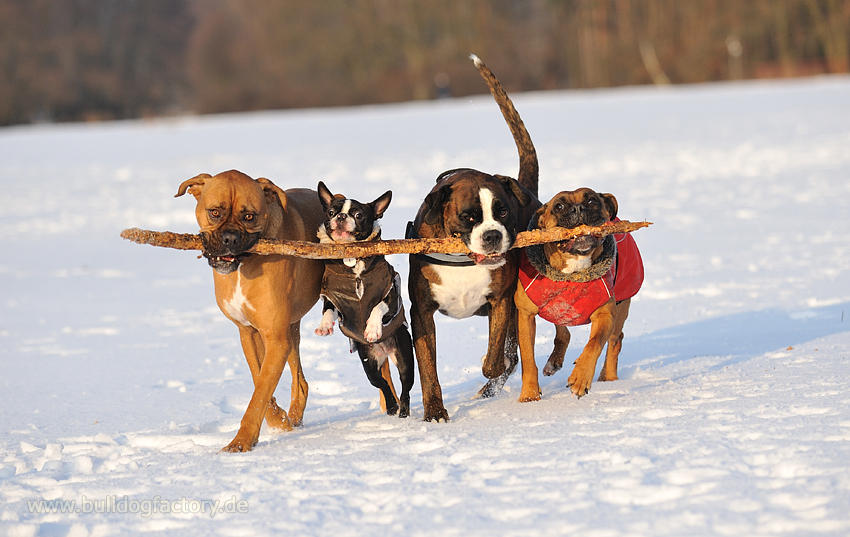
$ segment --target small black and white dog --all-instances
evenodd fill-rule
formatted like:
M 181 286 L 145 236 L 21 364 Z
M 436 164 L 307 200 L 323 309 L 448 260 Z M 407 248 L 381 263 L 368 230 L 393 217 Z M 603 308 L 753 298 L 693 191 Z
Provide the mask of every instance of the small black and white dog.
M 410 412 L 410 391 L 414 383 L 414 356 L 411 338 L 406 320 L 400 292 L 400 277 L 383 255 L 359 259 L 351 258 L 326 261 L 321 293 L 324 304 L 322 321 L 314 333 L 321 336 L 332 335 L 335 320 L 339 318 L 340 330 L 350 339 L 352 352 L 357 351 L 366 374 L 372 385 L 381 390 L 386 402 L 387 414 L 408 417 Z M 378 222 L 388 207 L 393 193 L 388 191 L 371 203 L 366 204 L 331 193 L 323 182 L 319 182 L 317 190 L 328 220 L 319 227 L 317 235 L 321 242 L 348 242 L 380 240 L 380 226 Z M 398 368 L 402 388 L 398 403 L 391 387 L 381 374 L 381 370 L 388 357 Z

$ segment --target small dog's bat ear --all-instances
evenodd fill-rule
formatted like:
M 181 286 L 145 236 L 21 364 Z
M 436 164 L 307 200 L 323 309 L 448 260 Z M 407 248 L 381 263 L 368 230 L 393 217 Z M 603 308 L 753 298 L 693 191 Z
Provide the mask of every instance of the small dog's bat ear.
M 424 204 L 426 208 L 423 218 L 424 223 L 431 225 L 435 225 L 442 222 L 444 204 L 448 197 L 450 186 L 443 186 L 438 189 L 428 194 L 424 200 Z
M 380 219 L 388 207 L 391 201 L 392 197 L 392 191 L 388 191 L 371 203 L 373 210 L 375 214 L 375 219 Z
M 618 203 L 614 195 L 609 193 L 601 194 L 600 195 L 604 203 L 609 214 L 609 218 L 612 222 L 616 218 L 618 211 Z
M 334 196 L 332 192 L 328 188 L 322 181 L 319 181 L 317 188 L 318 195 L 321 202 L 324 208 L 327 209 L 331 204 L 333 200 Z
M 173 197 L 179 197 L 185 194 L 187 191 L 197 199 L 200 195 L 206 180 L 212 178 L 212 176 L 208 174 L 204 173 L 185 181 L 179 186 L 177 194 Z
M 277 202 L 285 211 L 287 204 L 287 198 L 284 191 L 267 178 L 261 177 L 256 180 L 261 186 L 269 203 L 273 203 Z
M 513 194 L 521 207 L 526 207 L 531 203 L 532 199 L 527 192 L 525 192 L 518 182 L 518 181 L 508 176 L 496 175 L 494 176 L 499 179 L 507 190 Z

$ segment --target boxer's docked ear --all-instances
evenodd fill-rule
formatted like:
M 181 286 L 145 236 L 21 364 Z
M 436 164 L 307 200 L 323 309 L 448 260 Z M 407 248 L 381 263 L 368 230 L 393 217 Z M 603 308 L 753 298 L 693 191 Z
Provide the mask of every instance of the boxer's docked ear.
M 431 225 L 435 225 L 442 222 L 443 214 L 443 208 L 448 198 L 450 186 L 443 186 L 438 189 L 428 194 L 424 200 L 424 204 L 426 208 L 423 219 L 426 224 Z
M 542 206 L 536 211 L 531 220 L 529 227 L 529 229 L 548 229 L 557 226 L 557 219 L 553 218 L 551 214 L 548 210 L 548 204 Z
M 382 195 L 370 204 L 372 206 L 375 216 L 376 220 L 381 218 L 388 207 L 391 201 L 392 197 L 392 191 L 387 191 Z
M 261 186 L 269 203 L 278 203 L 285 211 L 287 203 L 287 200 L 285 192 L 271 181 L 266 178 L 261 177 L 256 180 Z
M 512 193 L 521 207 L 525 207 L 529 205 L 533 199 L 522 189 L 517 180 L 507 176 L 495 175 L 496 178 L 500 180 L 503 186 L 508 191 Z
M 618 203 L 614 195 L 609 193 L 600 194 L 601 199 L 602 198 L 609 215 L 609 220 L 613 221 L 616 218 L 618 210 Z
M 321 180 L 318 184 L 317 189 L 318 195 L 321 202 L 325 211 L 329 208 L 333 200 L 334 196 L 325 184 Z
M 179 186 L 177 194 L 173 197 L 179 197 L 185 194 L 187 191 L 197 199 L 200 195 L 206 180 L 212 177 L 211 175 L 204 173 L 185 181 Z

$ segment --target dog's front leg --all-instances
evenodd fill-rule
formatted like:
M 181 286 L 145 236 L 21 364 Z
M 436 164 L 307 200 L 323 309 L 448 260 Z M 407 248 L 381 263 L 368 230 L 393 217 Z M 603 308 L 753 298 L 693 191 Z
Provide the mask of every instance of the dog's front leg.
M 333 334 L 333 327 L 338 318 L 338 315 L 337 311 L 331 302 L 325 297 L 323 307 L 323 315 L 319 326 L 315 329 L 314 334 L 321 336 L 328 336 Z
M 520 282 L 515 295 L 515 301 L 518 318 L 517 327 L 522 369 L 522 387 L 519 399 L 520 403 L 540 400 L 541 392 L 539 386 L 538 373 L 535 358 L 536 317 L 538 309 L 527 296 Z
M 228 452 L 241 452 L 250 451 L 258 441 L 261 425 L 267 409 L 277 385 L 291 350 L 290 334 L 288 330 L 282 334 L 276 330 L 269 330 L 260 332 L 265 350 L 265 354 L 260 365 L 258 375 L 254 378 L 255 388 L 251 399 L 241 421 L 239 429 L 234 439 L 221 450 Z
M 367 321 L 364 331 L 364 338 L 370 343 L 377 342 L 382 336 L 382 320 L 384 316 L 389 310 L 388 306 L 385 301 L 381 301 L 373 308 Z
M 256 386 L 265 353 L 265 347 L 258 331 L 250 326 L 239 326 L 240 340 L 252 377 L 252 381 Z M 265 418 L 267 423 L 270 427 L 284 431 L 292 430 L 293 426 L 287 418 L 286 412 L 278 406 L 274 397 L 272 397 L 269 402 Z
M 449 421 L 449 416 L 443 404 L 441 389 L 437 375 L 436 360 L 436 329 L 433 317 L 436 310 L 423 311 L 417 304 L 412 304 L 411 311 L 411 321 L 414 347 L 419 370 L 423 401 L 425 421 Z
M 609 340 L 606 354 L 606 358 L 598 379 L 600 381 L 609 381 L 618 380 L 618 358 L 622 348 L 622 342 L 624 337 L 623 328 L 628 316 L 630 305 L 630 299 L 626 299 L 615 306 L 615 317 L 613 329 Z
M 589 340 L 576 362 L 573 370 L 568 380 L 568 386 L 573 394 L 580 398 L 589 392 L 598 359 L 605 344 L 609 339 L 613 331 L 615 318 L 614 311 L 615 303 L 612 297 L 608 302 L 596 310 L 591 316 L 591 330 Z
M 515 307 L 512 292 L 491 303 L 491 309 L 488 316 L 489 322 L 489 333 L 487 354 L 482 365 L 482 374 L 489 379 L 497 378 L 504 373 L 508 366 L 506 357 L 505 346 L 506 337 L 509 330 L 509 323 L 515 322 Z

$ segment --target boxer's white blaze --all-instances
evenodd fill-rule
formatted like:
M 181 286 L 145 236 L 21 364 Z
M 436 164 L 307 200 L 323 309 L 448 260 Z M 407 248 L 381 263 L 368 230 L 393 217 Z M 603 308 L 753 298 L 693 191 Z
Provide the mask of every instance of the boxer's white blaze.
M 439 310 L 448 316 L 459 319 L 471 317 L 482 306 L 486 303 L 490 293 L 491 277 L 491 272 L 489 268 L 476 266 L 470 267 L 456 267 L 436 265 L 430 265 L 440 278 L 440 284 L 430 284 L 433 299 L 439 304 Z
M 241 287 L 241 270 L 237 268 L 237 283 L 232 297 L 228 300 L 223 301 L 225 312 L 230 319 L 244 326 L 252 326 L 245 313 L 246 310 L 255 311 L 255 309 L 248 301 Z
M 501 254 L 505 252 L 509 249 L 508 235 L 507 228 L 493 217 L 493 211 L 494 197 L 492 191 L 486 188 L 482 188 L 479 192 L 479 198 L 482 209 L 482 221 L 474 227 L 470 236 L 470 242 L 469 247 L 471 251 L 480 254 L 485 255 L 494 253 Z M 495 230 L 501 233 L 502 239 L 496 252 L 488 252 L 482 239 L 484 233 Z

